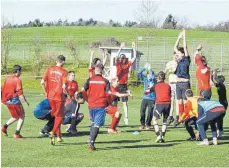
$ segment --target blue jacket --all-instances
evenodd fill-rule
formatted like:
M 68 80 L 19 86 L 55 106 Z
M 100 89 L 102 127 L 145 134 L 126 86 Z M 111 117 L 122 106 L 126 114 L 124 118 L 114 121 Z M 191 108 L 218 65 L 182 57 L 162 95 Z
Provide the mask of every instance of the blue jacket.
M 147 76 L 143 75 L 143 72 L 147 69 L 143 68 L 139 70 L 138 73 L 138 77 L 144 82 L 144 86 L 143 99 L 154 100 L 155 100 L 156 96 L 155 97 L 155 92 L 151 92 L 150 94 L 145 94 L 145 92 L 150 85 L 152 86 L 153 85 L 157 83 L 156 79 L 154 75 L 154 72 L 151 70 L 149 70 L 149 73 L 150 77 L 148 81 Z
M 202 114 L 206 114 L 210 112 L 210 110 L 211 110 L 218 107 L 223 107 L 224 109 L 224 106 L 217 101 L 207 100 L 205 101 L 201 101 L 198 105 L 198 115 L 201 116 Z

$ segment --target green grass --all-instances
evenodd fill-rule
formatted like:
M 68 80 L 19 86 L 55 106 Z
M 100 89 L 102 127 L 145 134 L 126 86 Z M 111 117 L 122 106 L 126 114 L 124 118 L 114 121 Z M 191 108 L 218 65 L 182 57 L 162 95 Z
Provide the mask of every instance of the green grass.
M 80 167 L 84 166 L 99 167 L 109 166 L 118 167 L 138 167 L 143 166 L 184 167 L 204 166 L 205 167 L 222 166 L 224 167 L 229 166 L 228 147 L 229 141 L 229 114 L 225 118 L 225 140 L 219 140 L 219 146 L 214 146 L 204 147 L 195 145 L 198 142 L 187 142 L 188 134 L 183 127 L 175 128 L 169 127 L 166 136 L 166 144 L 159 144 L 153 143 L 156 137 L 153 131 L 143 131 L 138 135 L 134 135 L 133 132 L 139 129 L 139 112 L 141 100 L 140 95 L 140 88 L 134 91 L 135 95 L 135 99 L 130 99 L 129 104 L 129 120 L 130 125 L 126 127 L 123 126 L 123 119 L 121 119 L 119 130 L 122 132 L 117 135 L 111 135 L 106 133 L 107 127 L 110 122 L 110 117 L 108 116 L 104 127 L 100 129 L 100 133 L 97 139 L 96 146 L 98 150 L 92 153 L 88 148 L 86 143 L 88 139 L 89 130 L 88 123 L 88 113 L 87 104 L 81 106 L 80 112 L 84 113 L 85 118 L 78 127 L 79 135 L 76 137 L 64 137 L 64 142 L 55 146 L 50 146 L 48 138 L 38 138 L 40 130 L 46 122 L 36 119 L 33 115 L 33 110 L 36 104 L 45 98 L 39 94 L 43 93 L 40 89 L 24 90 L 30 104 L 29 108 L 24 105 L 26 114 L 25 122 L 21 133 L 25 138 L 22 140 L 16 140 L 12 138 L 17 124 L 14 124 L 8 128 L 8 137 L 2 136 L 2 167 L 47 167 L 51 166 L 58 167 L 65 167 L 69 166 Z M 3 104 L 0 110 L 2 110 L 1 119 L 2 124 L 10 117 L 9 113 Z M 216 99 L 216 91 L 214 90 L 213 95 Z M 62 126 L 63 134 L 66 127 Z M 210 133 L 208 130 L 208 137 L 210 137 Z
M 137 36 L 144 36 L 148 31 L 152 31 L 153 36 L 158 37 L 177 37 L 180 30 L 164 29 L 156 29 L 136 28 L 114 27 L 85 27 L 51 27 L 29 28 L 19 28 L 13 29 L 13 42 L 18 43 L 30 43 L 30 40 L 35 36 L 39 36 L 47 38 L 47 42 L 52 43 L 62 43 L 64 39 L 70 36 L 75 37 L 75 41 L 81 42 L 81 44 L 87 44 L 97 39 L 105 38 L 110 37 L 118 37 L 124 41 L 128 41 L 135 40 Z M 188 30 L 186 35 L 190 38 L 222 38 L 226 39 L 229 38 L 229 33 L 225 32 L 216 32 L 204 31 L 192 30 Z

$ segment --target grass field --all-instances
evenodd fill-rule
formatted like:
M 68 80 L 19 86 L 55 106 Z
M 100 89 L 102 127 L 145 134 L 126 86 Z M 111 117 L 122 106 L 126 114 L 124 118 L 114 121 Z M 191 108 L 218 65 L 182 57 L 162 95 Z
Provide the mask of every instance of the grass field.
M 87 44 L 94 41 L 96 39 L 106 38 L 111 37 L 117 37 L 125 41 L 130 41 L 135 40 L 137 36 L 143 36 L 149 32 L 149 29 L 141 28 L 136 28 L 114 27 L 87 27 L 81 26 L 83 27 L 50 27 L 28 28 L 19 28 L 13 29 L 13 42 L 21 44 L 22 43 L 30 43 L 30 41 L 34 36 L 38 36 L 45 37 L 48 42 L 52 44 L 53 43 L 62 43 L 62 40 L 70 36 L 75 37 L 75 40 L 79 42 L 81 41 L 81 44 Z M 229 38 L 229 33 L 225 32 L 212 32 L 208 31 L 189 30 L 186 35 L 190 38 L 221 38 L 225 39 Z M 180 30 L 167 29 L 154 29 L 156 30 L 151 29 L 150 32 L 155 37 L 177 37 Z
M 135 98 L 129 100 L 129 126 L 123 126 L 123 119 L 118 129 L 122 132 L 117 135 L 111 135 L 106 132 L 110 119 L 107 115 L 105 127 L 100 129 L 100 133 L 96 142 L 97 151 L 91 152 L 87 147 L 87 143 L 89 132 L 88 111 L 87 104 L 81 106 L 80 112 L 85 113 L 85 118 L 78 127 L 79 135 L 75 137 L 71 137 L 64 133 L 65 126 L 61 126 L 64 137 L 64 142 L 51 146 L 48 138 L 39 138 L 39 131 L 46 122 L 36 119 L 33 115 L 33 110 L 36 104 L 44 98 L 40 89 L 25 90 L 25 93 L 30 103 L 29 107 L 24 106 L 26 114 L 25 122 L 21 133 L 25 138 L 21 140 L 12 139 L 16 126 L 15 124 L 8 128 L 8 137 L 2 136 L 2 166 L 5 167 L 61 167 L 85 167 L 89 166 L 94 167 L 139 167 L 152 166 L 157 167 L 161 166 L 166 167 L 196 167 L 229 167 L 229 161 L 228 153 L 229 147 L 229 114 L 225 118 L 225 130 L 224 138 L 219 141 L 219 145 L 206 147 L 197 145 L 197 142 L 188 142 L 184 140 L 189 137 L 188 134 L 182 126 L 178 128 L 169 127 L 166 136 L 166 144 L 158 144 L 154 143 L 156 136 L 152 130 L 148 131 L 143 131 L 138 135 L 133 134 L 134 131 L 138 131 L 139 123 L 139 111 L 141 100 L 139 92 L 135 92 Z M 10 117 L 9 113 L 4 105 L 2 105 L 1 120 L 2 124 Z M 214 89 L 213 94 L 214 99 L 218 98 Z M 207 136 L 210 137 L 210 131 Z

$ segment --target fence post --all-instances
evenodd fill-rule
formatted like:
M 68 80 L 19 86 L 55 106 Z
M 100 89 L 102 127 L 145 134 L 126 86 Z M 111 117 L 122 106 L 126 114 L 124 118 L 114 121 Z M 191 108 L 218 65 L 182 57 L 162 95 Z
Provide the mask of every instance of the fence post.
M 220 76 L 222 74 L 223 66 L 223 40 L 221 40 L 221 65 L 220 65 L 221 67 L 220 70 L 221 68 L 220 72 Z
M 23 46 L 23 65 L 25 62 L 25 50 Z

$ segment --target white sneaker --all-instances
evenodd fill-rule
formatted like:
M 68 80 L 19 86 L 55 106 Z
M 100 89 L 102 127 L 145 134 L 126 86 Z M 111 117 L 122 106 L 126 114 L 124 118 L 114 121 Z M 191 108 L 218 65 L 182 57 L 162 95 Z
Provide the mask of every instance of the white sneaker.
M 213 145 L 218 145 L 217 140 L 217 138 L 213 138 Z
M 222 136 L 224 133 L 224 131 L 221 131 L 217 130 L 217 137 L 222 137 Z
M 199 143 L 198 144 L 198 145 L 203 146 L 209 146 L 209 143 L 207 139 L 207 141 L 205 140 Z
M 124 120 L 124 124 L 127 125 L 128 125 L 128 118 L 125 118 Z
M 158 136 L 157 137 L 155 141 L 155 143 L 159 143 L 161 140 L 161 136 L 160 135 Z

